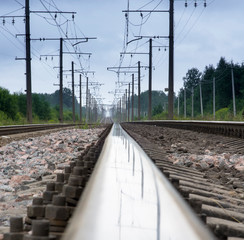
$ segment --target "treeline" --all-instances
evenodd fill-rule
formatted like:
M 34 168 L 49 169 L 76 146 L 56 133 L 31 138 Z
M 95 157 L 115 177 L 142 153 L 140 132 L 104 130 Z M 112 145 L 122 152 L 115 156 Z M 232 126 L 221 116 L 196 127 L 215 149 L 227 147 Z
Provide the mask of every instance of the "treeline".
M 6 89 L 0 87 L 0 124 L 11 124 L 18 123 L 22 124 L 26 122 L 26 94 L 20 93 L 16 93 L 12 94 Z M 32 109 L 33 121 L 34 123 L 43 122 L 59 122 L 59 89 L 52 94 L 42 94 L 32 93 Z M 72 121 L 72 93 L 70 89 L 64 88 L 63 94 L 64 114 L 64 121 Z M 78 112 L 79 104 L 75 98 L 76 113 Z M 78 121 L 78 114 L 76 114 L 76 118 Z M 82 112 L 85 112 L 84 108 Z
M 184 87 L 180 89 L 178 95 L 180 103 L 179 108 L 180 116 L 184 118 L 184 89 L 186 94 L 186 118 L 192 118 L 192 108 L 193 110 L 193 118 L 200 119 L 202 118 L 201 113 L 201 94 L 202 96 L 202 100 L 203 118 L 213 118 L 214 102 L 215 101 L 216 119 L 223 120 L 229 120 L 233 118 L 233 89 L 235 94 L 236 111 L 237 115 L 236 120 L 243 117 L 244 111 L 244 64 L 233 64 L 227 61 L 222 56 L 216 68 L 212 65 L 206 66 L 203 72 L 201 72 L 196 68 L 189 69 L 184 78 Z M 175 101 L 175 111 L 178 107 L 178 101 Z M 232 79 L 234 83 L 234 90 L 232 83 Z
M 153 90 L 152 93 L 152 115 L 155 115 L 160 113 L 164 111 L 165 110 L 168 99 L 167 95 L 162 91 L 157 91 Z M 142 92 L 140 96 L 141 113 L 141 117 L 146 117 L 148 113 L 148 91 L 144 91 L 146 92 Z M 138 95 L 134 95 L 134 108 L 137 109 L 138 107 Z M 134 113 L 137 114 L 137 112 Z

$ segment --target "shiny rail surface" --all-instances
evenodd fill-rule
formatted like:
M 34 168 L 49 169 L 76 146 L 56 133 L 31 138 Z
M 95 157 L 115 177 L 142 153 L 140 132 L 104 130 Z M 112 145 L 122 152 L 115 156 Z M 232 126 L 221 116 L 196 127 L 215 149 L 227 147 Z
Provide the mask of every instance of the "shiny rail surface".
M 233 137 L 244 138 L 244 122 L 240 122 L 220 121 L 183 121 L 176 120 L 178 121 L 170 120 L 157 120 L 153 121 L 141 121 L 131 122 L 129 123 L 136 124 L 142 124 L 159 126 L 189 130 L 200 132 L 210 133 L 223 135 Z
M 119 240 L 141 239 L 153 239 L 157 240 L 162 239 L 185 239 L 192 240 L 201 239 L 208 240 L 215 239 L 212 235 L 202 224 L 165 177 L 156 167 L 140 147 L 119 125 L 115 124 L 105 142 L 105 144 L 95 168 L 69 225 L 63 236 L 62 240 L 94 239 Z

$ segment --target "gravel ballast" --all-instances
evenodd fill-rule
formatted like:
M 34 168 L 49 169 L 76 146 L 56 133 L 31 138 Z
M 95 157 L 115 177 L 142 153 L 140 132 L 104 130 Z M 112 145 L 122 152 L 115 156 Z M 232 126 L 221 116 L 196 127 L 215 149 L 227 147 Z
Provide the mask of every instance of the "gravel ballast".
M 36 137 L 30 137 L 20 140 L 14 140 L 1 147 L 0 148 L 0 160 L 1 164 L 0 171 L 0 233 L 7 231 L 10 216 L 26 216 L 26 206 L 31 204 L 33 197 L 41 196 L 46 186 L 46 182 L 55 181 L 57 173 L 62 173 L 64 169 L 71 161 L 79 156 L 85 149 L 98 140 L 99 136 L 104 129 L 105 128 L 96 128 L 92 129 L 71 129 L 54 132 Z

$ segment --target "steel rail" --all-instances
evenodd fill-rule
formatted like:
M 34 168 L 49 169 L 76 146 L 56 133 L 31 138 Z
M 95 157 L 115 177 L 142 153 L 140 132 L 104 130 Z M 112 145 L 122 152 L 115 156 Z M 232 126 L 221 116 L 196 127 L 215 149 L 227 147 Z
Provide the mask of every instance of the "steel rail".
M 202 239 L 207 240 L 215 239 L 211 233 L 207 230 L 166 178 L 156 167 L 145 153 L 139 146 L 119 125 L 115 124 L 105 142 L 104 146 L 92 175 L 84 191 L 78 206 L 64 234 L 62 240 L 67 240 L 90 239 L 88 240 L 101 239 L 112 240 L 117 239 L 124 240 L 137 239 L 144 240 L 153 239 L 157 240 L 162 239 L 184 239 L 193 240 Z
M 220 121 L 192 121 L 176 120 L 178 121 L 170 120 L 156 120 L 154 121 L 141 121 L 131 122 L 129 123 L 136 124 L 142 124 L 159 126 L 166 127 L 176 128 L 188 130 L 193 130 L 193 131 L 210 133 L 217 134 L 234 137 L 243 138 L 244 138 L 244 122 Z
M 82 124 L 33 124 L 31 125 L 20 125 L 2 126 L 0 128 L 0 136 L 7 135 L 23 133 L 29 132 L 33 132 L 38 131 L 55 129 L 68 127 L 79 126 Z

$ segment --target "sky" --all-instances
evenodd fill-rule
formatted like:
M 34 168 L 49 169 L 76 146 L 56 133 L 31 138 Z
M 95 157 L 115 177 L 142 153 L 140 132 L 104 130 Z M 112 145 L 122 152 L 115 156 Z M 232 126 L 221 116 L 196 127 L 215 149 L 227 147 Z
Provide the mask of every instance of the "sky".
M 91 92 L 98 101 L 108 105 L 119 99 L 125 91 L 131 81 L 131 73 L 124 73 L 118 74 L 107 70 L 108 67 L 135 67 L 140 60 L 142 66 L 148 67 L 148 54 L 137 54 L 141 53 L 148 53 L 149 46 L 148 39 L 144 38 L 140 40 L 130 42 L 138 36 L 160 36 L 167 37 L 169 33 L 169 13 L 129 13 L 127 25 L 125 14 L 122 10 L 126 10 L 128 6 L 128 0 L 30 0 L 30 11 L 57 11 L 76 12 L 73 22 L 72 14 L 58 14 L 55 22 L 55 14 L 43 13 L 31 13 L 31 39 L 70 37 L 96 37 L 95 41 L 90 39 L 87 43 L 78 43 L 75 48 L 71 45 L 80 41 L 66 41 L 64 45 L 64 52 L 93 53 L 89 59 L 88 55 L 64 54 L 64 86 L 71 88 L 71 62 L 74 61 L 76 69 L 93 72 L 88 74 L 90 83 L 98 82 L 101 88 L 90 86 Z M 183 78 L 188 70 L 195 67 L 202 72 L 206 66 L 211 64 L 216 66 L 221 56 L 225 57 L 227 61 L 233 60 L 234 63 L 242 63 L 244 59 L 244 17 L 243 13 L 244 5 L 244 0 L 206 0 L 207 7 L 204 7 L 204 1 L 196 0 L 198 7 L 194 6 L 195 0 L 187 0 L 188 8 L 185 7 L 185 0 L 175 0 L 174 21 L 175 44 L 174 77 L 174 90 L 176 94 L 183 85 Z M 24 92 L 26 88 L 25 67 L 25 61 L 14 58 L 25 58 L 25 40 L 23 36 L 25 29 L 24 18 L 20 17 L 0 19 L 0 86 L 7 89 L 11 92 Z M 32 54 L 32 92 L 39 93 L 52 93 L 59 89 L 59 56 L 59 41 L 33 41 L 31 42 Z M 168 38 L 154 38 L 153 43 L 153 77 L 152 90 L 162 90 L 168 87 Z M 129 0 L 129 6 L 129 10 L 167 10 L 169 6 L 169 0 Z M 0 0 L 1 5 L 0 16 L 24 16 L 24 0 Z M 148 68 L 141 68 L 142 79 L 141 84 L 142 91 L 146 91 L 148 87 Z M 120 56 L 120 52 L 134 52 L 133 56 L 129 54 Z M 79 74 L 75 74 L 75 84 L 79 83 Z M 85 86 L 83 86 L 83 103 L 85 103 Z M 76 86 L 76 96 L 79 97 L 79 90 Z M 135 71 L 136 87 L 137 89 L 137 75 Z M 54 55 L 52 60 L 52 56 L 47 57 L 41 55 Z M 85 76 L 81 77 L 85 85 Z M 119 92 L 115 97 L 114 92 Z

